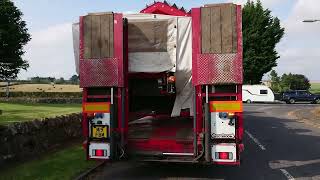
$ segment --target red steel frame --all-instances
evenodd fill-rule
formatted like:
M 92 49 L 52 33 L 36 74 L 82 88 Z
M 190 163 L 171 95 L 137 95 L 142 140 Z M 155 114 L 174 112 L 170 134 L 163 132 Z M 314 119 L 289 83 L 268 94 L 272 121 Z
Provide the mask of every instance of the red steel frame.
M 123 75 L 122 80 L 123 84 L 120 83 L 120 87 L 115 87 L 117 94 L 115 95 L 118 106 L 118 128 L 113 130 L 121 133 L 123 140 L 123 146 L 127 144 L 141 150 L 151 150 L 154 148 L 161 147 L 164 151 L 170 149 L 168 152 L 193 152 L 194 148 L 193 142 L 189 144 L 185 142 L 179 142 L 171 140 L 152 139 L 148 141 L 142 140 L 136 140 L 128 142 L 127 136 L 128 128 L 129 103 L 128 92 L 128 36 L 127 28 L 122 28 L 124 27 L 122 23 L 123 19 L 122 14 L 114 14 L 114 51 L 115 57 L 119 58 L 118 70 L 122 70 Z M 193 41 L 192 48 L 193 67 L 196 67 L 197 55 L 201 53 L 201 8 L 193 8 L 190 14 L 178 9 L 172 7 L 164 3 L 158 2 L 140 11 L 141 13 L 164 14 L 178 16 L 192 16 Z M 202 92 L 201 85 L 195 86 L 195 96 L 196 114 L 193 115 L 196 117 L 196 126 L 193 128 L 197 138 L 197 148 L 201 147 L 200 133 L 204 132 L 203 116 L 204 118 L 203 109 L 203 98 L 206 96 Z M 238 47 L 239 57 L 242 58 L 242 31 L 241 6 L 237 6 L 237 15 Z M 238 144 L 238 152 L 241 152 L 244 148 L 242 143 L 243 131 L 243 120 L 242 113 L 237 113 L 238 117 L 238 127 L 236 137 Z M 237 93 L 209 94 L 212 96 L 228 96 L 232 95 L 237 97 L 237 100 L 242 100 L 242 84 L 237 84 Z M 80 60 L 83 60 L 84 55 L 83 30 L 83 17 L 80 17 Z M 88 124 L 87 113 L 83 113 L 83 119 L 82 124 L 84 136 L 88 138 Z M 83 87 L 83 103 L 87 102 L 88 94 L 88 89 Z M 239 164 L 240 162 L 234 163 L 214 163 L 217 164 Z M 88 148 L 86 140 L 84 143 L 84 147 Z M 123 108 L 123 99 L 125 103 Z M 123 95 L 124 92 L 125 98 Z
M 127 65 L 126 60 L 124 56 L 123 49 L 123 44 L 124 40 L 123 33 L 123 15 L 116 13 L 114 15 L 114 56 L 117 60 L 118 71 L 117 75 L 111 74 L 115 78 L 117 79 L 117 83 L 104 84 L 102 87 L 106 87 L 113 88 L 118 94 L 114 96 L 118 106 L 118 122 L 117 120 L 118 126 L 114 129 L 110 129 L 111 133 L 113 131 L 120 132 L 122 136 L 125 136 L 125 130 L 127 126 L 123 127 L 122 124 L 122 98 L 126 98 L 120 94 L 128 88 L 124 88 L 126 78 L 125 74 L 127 74 Z M 83 143 L 83 147 L 88 151 L 88 144 L 89 132 L 88 117 L 89 113 L 83 112 L 82 118 L 82 122 L 83 136 L 85 137 L 85 141 Z M 84 57 L 84 29 L 83 24 L 84 18 L 83 15 L 80 19 L 80 59 L 80 63 L 86 61 Z M 85 104 L 89 98 L 112 98 L 108 95 L 88 96 L 88 89 L 91 86 L 87 86 L 84 83 L 83 92 L 82 104 Z M 101 87 L 101 84 L 97 83 L 97 87 Z M 101 60 L 103 61 L 107 61 L 111 58 Z M 84 70 L 80 68 L 80 74 Z M 89 159 L 87 151 L 86 154 L 88 159 Z M 95 61 L 94 60 L 86 60 L 89 61 Z M 117 87 L 113 86 L 117 85 Z
M 192 22 L 192 32 L 193 32 L 192 36 L 193 40 L 192 49 L 192 55 L 193 61 L 192 63 L 193 67 L 197 67 L 198 54 L 201 54 L 201 8 L 194 8 L 191 10 Z M 195 132 L 199 138 L 200 133 L 204 132 L 203 117 L 204 117 L 203 110 L 203 100 L 206 95 L 202 91 L 201 85 L 198 85 L 197 73 L 193 73 L 193 83 L 195 87 L 195 91 L 196 99 L 195 97 L 196 110 L 196 114 L 195 114 L 197 121 L 195 129 Z M 242 10 L 240 5 L 237 5 L 237 33 L 238 37 L 237 42 L 237 60 L 242 64 L 243 49 L 242 40 Z M 236 113 L 238 120 L 238 127 L 236 131 L 236 135 L 238 158 L 236 159 L 240 159 L 240 154 L 244 149 L 244 145 L 242 144 L 243 134 L 243 113 Z M 237 84 L 237 93 L 217 93 L 209 94 L 210 97 L 215 96 L 235 96 L 238 101 L 242 101 L 242 82 L 239 84 Z M 241 161 L 238 161 L 234 163 L 219 163 L 215 162 L 215 164 L 222 164 L 239 165 Z M 198 146 L 200 146 L 200 139 L 198 138 Z M 202 84 L 205 85 L 207 84 Z

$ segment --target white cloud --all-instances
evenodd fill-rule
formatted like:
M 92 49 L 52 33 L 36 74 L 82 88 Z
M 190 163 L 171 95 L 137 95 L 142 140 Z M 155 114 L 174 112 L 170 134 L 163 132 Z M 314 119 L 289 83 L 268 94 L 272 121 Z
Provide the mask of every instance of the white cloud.
M 303 74 L 307 76 L 311 80 L 315 81 L 320 79 L 319 73 L 320 61 L 320 47 L 316 48 L 289 48 L 281 52 L 281 59 L 278 64 L 277 71 L 282 73 L 286 72 L 286 73 L 290 72 L 298 74 Z
M 319 69 L 320 65 L 320 35 L 319 37 L 320 29 L 320 23 L 303 23 L 302 21 L 305 19 L 313 19 L 320 18 L 320 1 L 316 0 L 298 0 L 295 5 L 288 17 L 283 23 L 286 30 L 286 34 L 282 42 L 279 44 L 278 49 L 281 57 L 277 64 L 279 64 L 276 69 L 281 73 L 288 73 L 288 72 L 305 74 L 309 78 L 312 80 L 320 80 L 320 73 Z
M 31 33 L 32 39 L 26 47 L 25 49 L 26 51 L 25 58 L 29 61 L 30 67 L 27 72 L 23 71 L 20 73 L 19 78 L 25 79 L 29 77 L 40 76 L 51 76 L 69 78 L 75 73 L 74 58 L 73 54 L 72 33 L 72 23 L 68 24 L 62 24 L 58 25 L 39 31 Z
M 320 80 L 320 72 L 318 67 L 320 67 L 320 22 L 308 24 L 301 21 L 304 19 L 312 19 L 316 18 L 320 19 L 320 0 L 294 0 L 295 3 L 293 9 L 283 9 L 283 11 L 290 11 L 287 13 L 286 19 L 282 19 L 282 24 L 286 29 L 286 33 L 284 38 L 277 48 L 281 57 L 278 61 L 278 66 L 276 69 L 280 74 L 289 72 L 306 74 L 311 80 Z M 25 58 L 30 61 L 30 67 L 27 72 L 22 71 L 19 76 L 20 78 L 24 78 L 36 76 L 51 76 L 68 78 L 75 73 L 72 39 L 72 34 L 71 23 L 69 24 L 61 24 L 39 31 L 31 33 L 32 35 L 32 41 L 27 45 Z M 267 7 L 271 9 L 272 7 L 279 6 L 283 3 L 290 1 L 288 0 L 262 0 L 262 3 Z M 244 3 L 248 0 L 233 0 L 233 2 Z

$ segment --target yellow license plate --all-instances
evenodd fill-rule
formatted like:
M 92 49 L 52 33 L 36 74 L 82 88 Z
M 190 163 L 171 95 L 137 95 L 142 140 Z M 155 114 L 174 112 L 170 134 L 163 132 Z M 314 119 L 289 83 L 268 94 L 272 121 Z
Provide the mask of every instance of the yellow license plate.
M 108 136 L 108 130 L 107 126 L 93 126 L 92 130 L 92 134 L 93 138 L 107 138 Z

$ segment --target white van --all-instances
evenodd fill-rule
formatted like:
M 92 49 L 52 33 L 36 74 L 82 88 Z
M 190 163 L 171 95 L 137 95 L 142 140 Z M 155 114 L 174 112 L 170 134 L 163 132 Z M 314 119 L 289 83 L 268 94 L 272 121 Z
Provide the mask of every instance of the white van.
M 242 92 L 242 96 L 243 101 L 248 103 L 257 102 L 273 102 L 275 101 L 275 97 L 273 91 L 268 87 L 264 85 L 243 85 Z

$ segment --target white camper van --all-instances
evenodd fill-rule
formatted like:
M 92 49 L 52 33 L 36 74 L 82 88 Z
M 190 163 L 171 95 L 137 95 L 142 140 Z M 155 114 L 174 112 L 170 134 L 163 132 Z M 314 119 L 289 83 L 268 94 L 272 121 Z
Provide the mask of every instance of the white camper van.
M 264 85 L 243 85 L 242 92 L 242 97 L 243 101 L 248 103 L 257 102 L 274 102 L 275 98 L 273 91 L 268 87 Z

